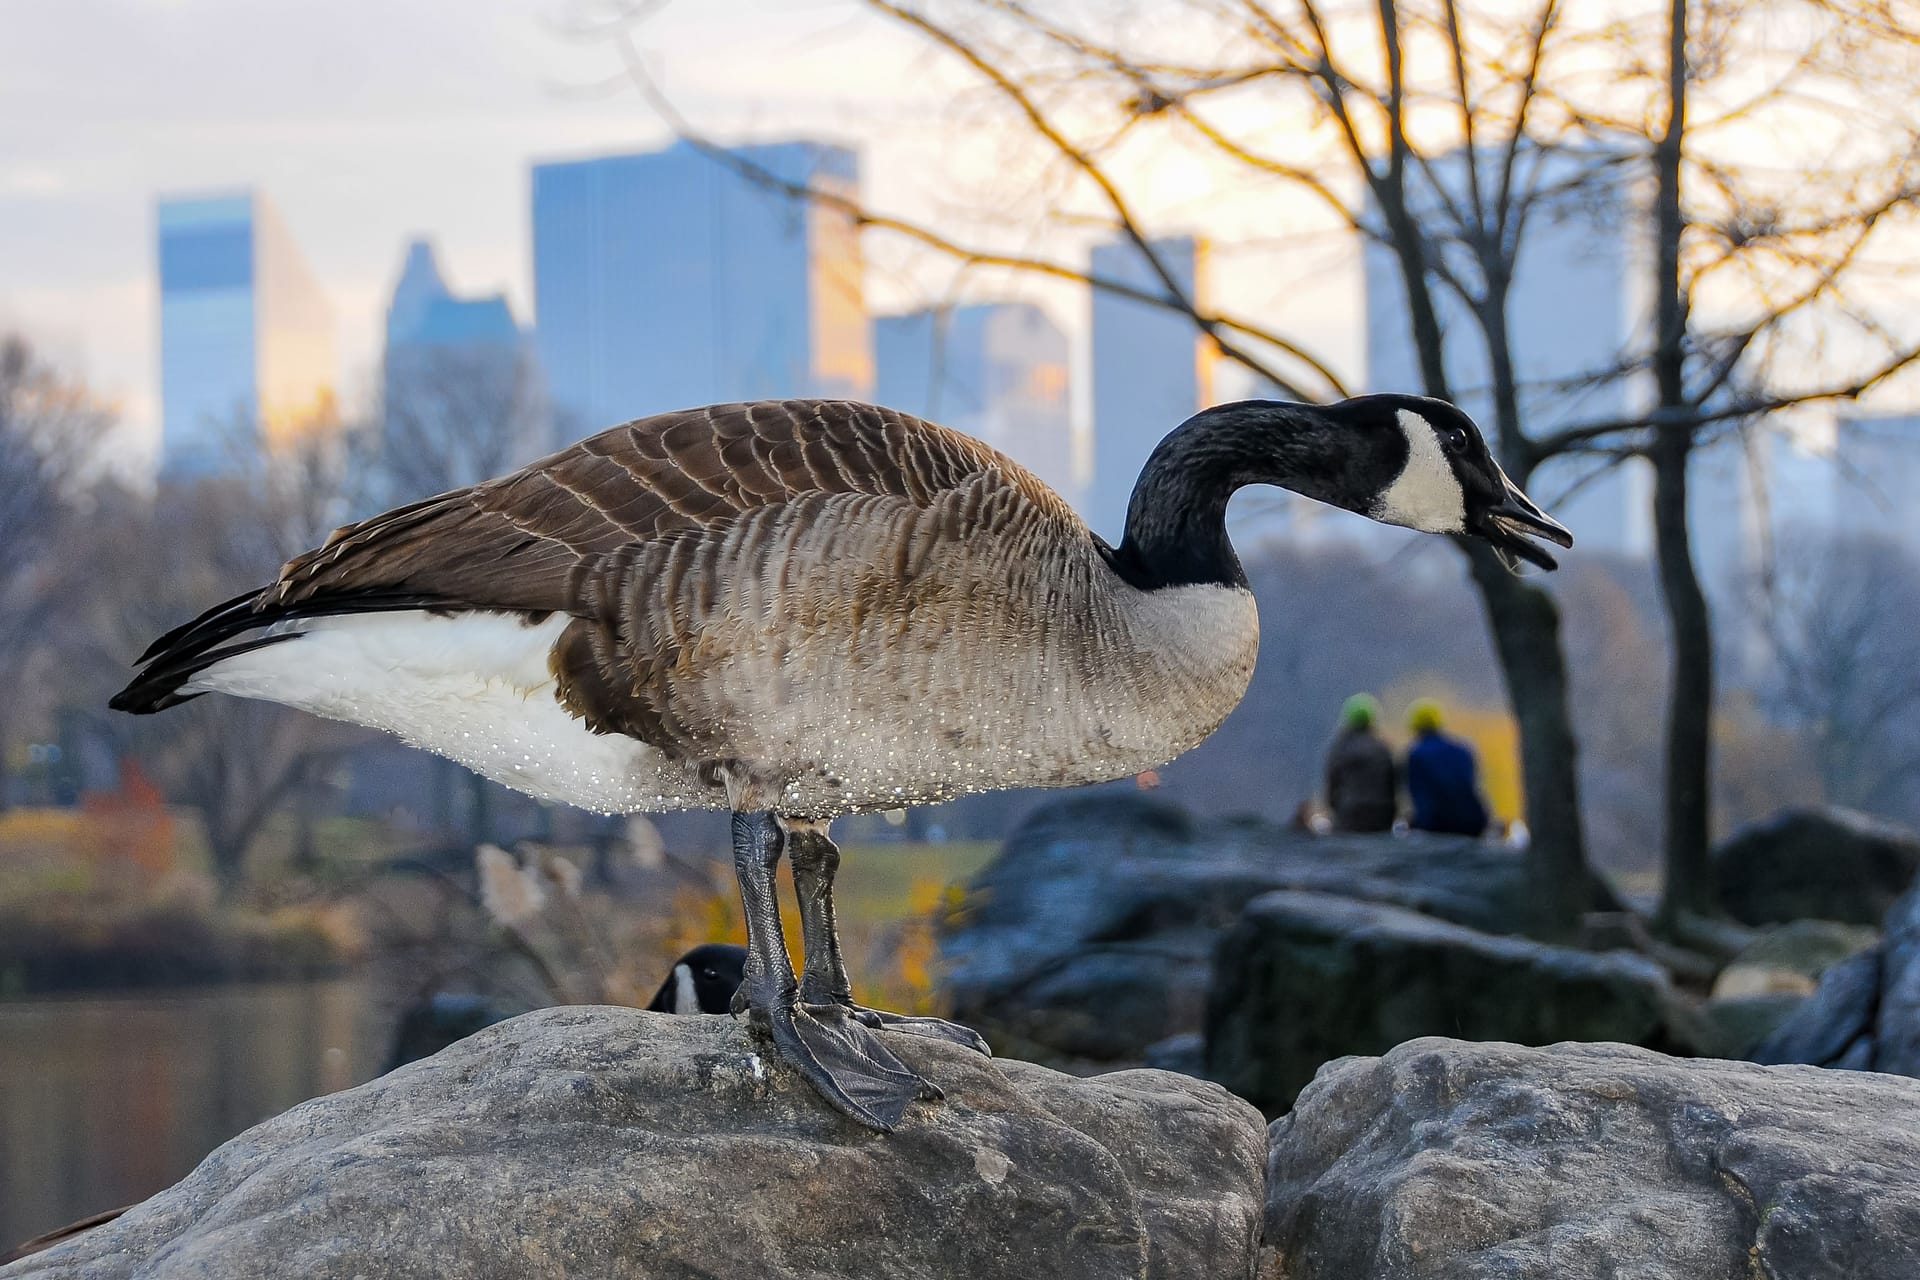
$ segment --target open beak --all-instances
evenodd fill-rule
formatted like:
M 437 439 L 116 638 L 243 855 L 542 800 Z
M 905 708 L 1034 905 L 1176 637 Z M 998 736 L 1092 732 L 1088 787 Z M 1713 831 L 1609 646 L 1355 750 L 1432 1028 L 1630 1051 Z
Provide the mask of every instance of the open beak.
M 1574 545 L 1571 532 L 1543 512 L 1502 473 L 1505 492 L 1501 500 L 1477 513 L 1475 532 L 1488 541 L 1510 572 L 1518 573 L 1522 559 L 1549 571 L 1557 569 L 1557 560 L 1537 540 L 1545 540 L 1567 549 Z

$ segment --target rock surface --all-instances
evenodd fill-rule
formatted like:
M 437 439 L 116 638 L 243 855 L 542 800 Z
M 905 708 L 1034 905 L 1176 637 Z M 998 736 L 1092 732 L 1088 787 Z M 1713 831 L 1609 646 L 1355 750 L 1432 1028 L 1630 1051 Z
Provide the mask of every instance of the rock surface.
M 1834 965 L 1824 972 L 1817 990 L 1769 1035 L 1743 1056 L 1764 1064 L 1797 1063 L 1920 1077 L 1920 888 L 1900 899 L 1887 914 L 1881 943 Z
M 1805 917 L 1875 926 L 1920 873 L 1920 836 L 1847 810 L 1792 810 L 1738 832 L 1714 851 L 1715 872 L 1723 905 L 1736 920 L 1753 925 L 1783 922 Z
M 1009 838 L 1001 854 L 974 879 L 960 921 L 941 938 L 941 957 L 956 1016 L 1013 1053 L 1096 1062 L 1140 1061 L 1150 1045 L 1201 1029 L 1215 943 L 1253 897 L 1277 889 L 1305 889 L 1388 903 L 1491 932 L 1512 932 L 1525 910 L 1524 866 L 1517 852 L 1467 839 L 1431 836 L 1308 835 L 1254 819 L 1197 822 L 1181 809 L 1132 794 L 1100 791 L 1065 798 L 1040 808 Z
M 1348 1054 L 1381 1054 L 1403 1041 L 1436 1034 L 1540 1044 L 1569 1039 L 1665 1044 L 1673 995 L 1664 972 L 1643 957 L 1623 952 L 1596 954 L 1481 933 L 1401 909 L 1320 894 L 1279 892 L 1256 899 L 1220 945 L 1206 1028 L 1206 1074 L 1272 1114 L 1285 1109 L 1325 1062 Z
M 1170 1073 L 1135 1071 L 1084 1081 L 1021 1062 L 991 1062 L 954 1045 L 891 1034 L 890 1047 L 947 1092 L 944 1102 L 916 1105 L 892 1135 L 869 1134 L 827 1109 L 798 1077 L 760 1057 L 759 1043 L 730 1018 L 657 1015 L 628 1009 L 573 1007 L 540 1011 L 489 1028 L 433 1057 L 347 1092 L 308 1102 L 233 1139 L 180 1183 L 105 1226 L 2 1270 L 6 1279 L 435 1277 L 439 1280 L 614 1277 L 964 1278 L 968 1280 L 1250 1276 L 1262 1209 L 1263 1126 L 1257 1112 L 1215 1086 Z
M 1754 1280 L 1909 1280 L 1920 1275 L 1920 1084 L 1888 1077 L 1671 1059 L 1625 1046 L 1568 1044 L 1542 1049 L 1430 1039 L 1405 1044 L 1384 1057 L 1333 1062 L 1302 1094 L 1294 1111 L 1270 1127 L 1267 1243 L 1270 1280 Z

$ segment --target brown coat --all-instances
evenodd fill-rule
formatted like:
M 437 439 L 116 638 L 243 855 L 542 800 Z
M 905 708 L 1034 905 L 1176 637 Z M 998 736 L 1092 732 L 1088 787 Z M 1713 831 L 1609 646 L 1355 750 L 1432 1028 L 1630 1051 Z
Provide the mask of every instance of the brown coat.
M 1336 830 L 1348 832 L 1381 832 L 1391 830 L 1396 814 L 1397 770 L 1390 747 L 1370 729 L 1344 729 L 1335 740 L 1327 756 L 1326 777 L 1327 800 Z

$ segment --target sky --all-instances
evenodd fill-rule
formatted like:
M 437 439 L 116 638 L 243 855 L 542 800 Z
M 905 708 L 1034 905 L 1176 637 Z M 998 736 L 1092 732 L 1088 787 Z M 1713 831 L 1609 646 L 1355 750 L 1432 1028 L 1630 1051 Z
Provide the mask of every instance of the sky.
M 136 439 L 157 433 L 157 331 L 152 209 L 157 195 L 252 186 L 273 199 L 335 310 L 345 403 L 363 402 L 375 382 L 380 318 L 408 237 L 430 234 L 457 291 L 507 293 L 521 319 L 531 318 L 529 161 L 659 146 L 669 133 L 625 82 L 615 48 L 580 31 L 593 10 L 578 0 L 275 0 L 68 0 L 9 6 L 0 54 L 0 326 L 24 331 L 59 364 L 119 404 Z M 842 0 L 678 0 L 645 20 L 639 39 L 651 70 L 688 118 L 724 141 L 816 135 L 861 146 L 866 199 L 889 211 L 952 222 L 959 211 L 1019 205 L 1005 185 L 1026 179 L 973 124 L 964 76 L 912 34 Z M 868 240 L 870 304 L 881 309 L 946 297 L 948 280 L 922 255 Z M 1070 331 L 1085 328 L 1085 299 L 1065 288 L 971 276 L 966 292 L 1036 296 Z M 1172 172 L 1161 186 L 1170 230 L 1179 230 L 1181 203 L 1205 198 L 1205 176 Z M 1323 327 L 1342 334 L 1351 314 Z

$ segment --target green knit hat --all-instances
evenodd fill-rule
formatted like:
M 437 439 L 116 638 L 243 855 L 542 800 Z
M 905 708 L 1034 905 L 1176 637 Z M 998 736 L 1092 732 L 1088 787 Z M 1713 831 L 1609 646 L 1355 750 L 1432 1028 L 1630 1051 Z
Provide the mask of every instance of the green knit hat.
M 1366 693 L 1357 693 L 1347 698 L 1341 709 L 1340 720 L 1342 727 L 1352 730 L 1370 729 L 1382 715 L 1381 705 L 1373 695 Z

